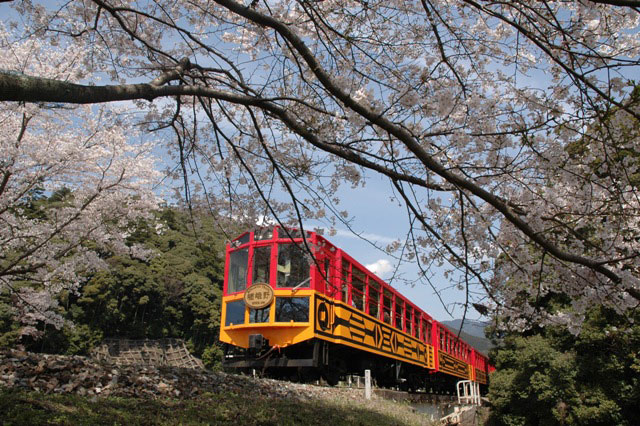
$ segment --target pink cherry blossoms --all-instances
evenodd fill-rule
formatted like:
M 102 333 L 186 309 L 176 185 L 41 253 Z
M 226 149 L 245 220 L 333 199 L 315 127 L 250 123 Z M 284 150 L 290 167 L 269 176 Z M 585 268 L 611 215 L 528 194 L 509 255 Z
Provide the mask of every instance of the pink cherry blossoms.
M 138 129 L 127 115 L 127 110 L 90 106 L 68 107 L 58 104 L 35 104 L 3 103 L 0 119 L 0 224 L 0 291 L 11 290 L 17 315 L 24 324 L 34 324 L 41 321 L 60 327 L 62 319 L 55 314 L 56 296 L 63 290 L 74 291 L 87 273 L 103 266 L 95 249 L 128 252 L 132 249 L 123 244 L 128 222 L 147 215 L 157 204 L 151 187 L 158 175 L 154 168 L 153 145 L 141 137 Z M 82 52 L 72 47 L 51 49 L 35 37 L 25 40 L 12 39 L 12 34 L 0 28 L 0 69 L 16 73 L 32 73 L 45 77 L 75 81 L 90 76 L 81 65 Z M 66 190 L 54 204 L 38 204 L 36 194 L 50 197 Z M 35 331 L 34 327 L 25 327 L 24 332 Z M 24 281 L 34 284 L 25 287 Z
M 460 304 L 466 309 L 472 302 L 490 307 L 516 327 L 560 322 L 579 333 L 581 317 L 590 306 L 603 305 L 624 314 L 640 304 L 640 242 L 638 198 L 638 101 L 636 77 L 640 68 L 640 14 L 636 6 L 604 1 L 479 2 L 471 0 L 361 1 L 143 1 L 97 0 L 55 3 L 17 2 L 12 5 L 20 20 L 7 13 L 7 27 L 23 35 L 1 46 L 3 53 L 42 42 L 40 67 L 21 67 L 9 58 L 0 67 L 0 99 L 11 105 L 11 141 L 25 128 L 25 137 L 52 131 L 62 136 L 53 155 L 64 159 L 65 137 L 81 119 L 89 124 L 73 141 L 118 140 L 109 130 L 123 125 L 129 137 L 137 119 L 168 145 L 176 159 L 175 177 L 183 181 L 179 192 L 193 203 L 202 203 L 216 215 L 254 220 L 267 215 L 295 225 L 319 219 L 331 227 L 349 221 L 336 194 L 340 187 L 360 189 L 374 172 L 388 178 L 392 200 L 406 206 L 407 236 L 390 248 L 397 260 L 414 262 L 427 277 L 431 266 L 443 266 L 454 285 L 462 289 Z M 133 101 L 140 113 L 125 120 L 113 111 L 68 106 L 72 104 L 103 104 L 116 101 Z M 125 167 L 130 194 L 146 181 L 146 173 Z M 556 294 L 568 301 L 561 307 L 543 303 Z M 65 108 L 41 110 L 42 102 L 55 102 Z M 43 113 L 56 118 L 45 125 L 36 118 Z M 59 58 L 75 56 L 66 66 L 55 65 Z M 102 162 L 100 170 L 116 171 L 115 165 Z M 122 158 L 110 150 L 99 158 Z M 97 177 L 95 168 L 78 176 Z M 104 189 L 115 183 L 105 176 Z

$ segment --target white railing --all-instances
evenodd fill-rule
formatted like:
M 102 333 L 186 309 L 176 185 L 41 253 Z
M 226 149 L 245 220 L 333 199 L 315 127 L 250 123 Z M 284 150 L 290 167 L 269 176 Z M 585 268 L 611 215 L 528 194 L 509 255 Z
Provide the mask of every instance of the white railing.
M 480 391 L 479 387 L 479 383 L 469 380 L 457 381 L 457 388 L 458 404 L 471 405 L 481 405 Z

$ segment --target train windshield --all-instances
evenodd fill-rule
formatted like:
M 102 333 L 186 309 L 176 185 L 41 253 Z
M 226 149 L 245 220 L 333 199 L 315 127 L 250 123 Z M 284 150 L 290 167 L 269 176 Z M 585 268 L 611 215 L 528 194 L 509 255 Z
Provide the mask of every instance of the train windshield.
M 276 300 L 276 315 L 275 322 L 307 322 L 309 319 L 309 297 L 278 297 Z
M 310 263 L 308 259 L 307 252 L 299 244 L 278 244 L 278 251 L 277 280 L 277 287 L 292 287 L 305 288 L 310 286 Z
M 248 248 L 244 248 L 233 252 L 230 255 L 229 275 L 228 286 L 228 293 L 231 293 L 246 290 L 248 257 Z
M 253 279 L 253 283 L 269 283 L 270 277 L 270 266 L 271 250 L 271 246 L 266 246 L 262 247 L 255 247 L 253 253 L 253 269 L 252 273 Z
M 245 302 L 242 300 L 226 303 L 226 317 L 225 326 L 244 324 Z

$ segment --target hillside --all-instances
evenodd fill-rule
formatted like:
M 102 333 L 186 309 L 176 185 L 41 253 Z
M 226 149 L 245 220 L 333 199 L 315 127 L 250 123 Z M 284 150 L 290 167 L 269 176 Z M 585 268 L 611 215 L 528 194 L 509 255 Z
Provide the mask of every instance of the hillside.
M 484 336 L 484 329 L 486 325 L 482 322 L 478 321 L 465 319 L 460 337 L 476 349 L 487 355 L 489 351 L 493 346 L 492 342 Z M 460 328 L 462 321 L 460 318 L 455 320 L 450 320 L 440 322 L 443 324 L 453 332 L 457 334 Z

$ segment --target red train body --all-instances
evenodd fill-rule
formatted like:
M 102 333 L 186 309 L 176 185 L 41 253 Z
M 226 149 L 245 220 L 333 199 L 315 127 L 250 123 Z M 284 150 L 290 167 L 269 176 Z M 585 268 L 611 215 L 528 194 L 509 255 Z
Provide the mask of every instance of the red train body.
M 456 380 L 471 380 L 486 386 L 488 375 L 493 369 L 487 357 L 472 347 L 342 250 L 314 232 L 305 232 L 304 239 L 299 230 L 274 227 L 243 234 L 227 246 L 220 340 L 227 344 L 224 364 L 231 368 L 268 370 L 276 374 L 294 373 L 311 378 L 322 374 L 331 384 L 343 374 L 362 374 L 364 369 L 370 369 L 379 384 L 450 391 Z

